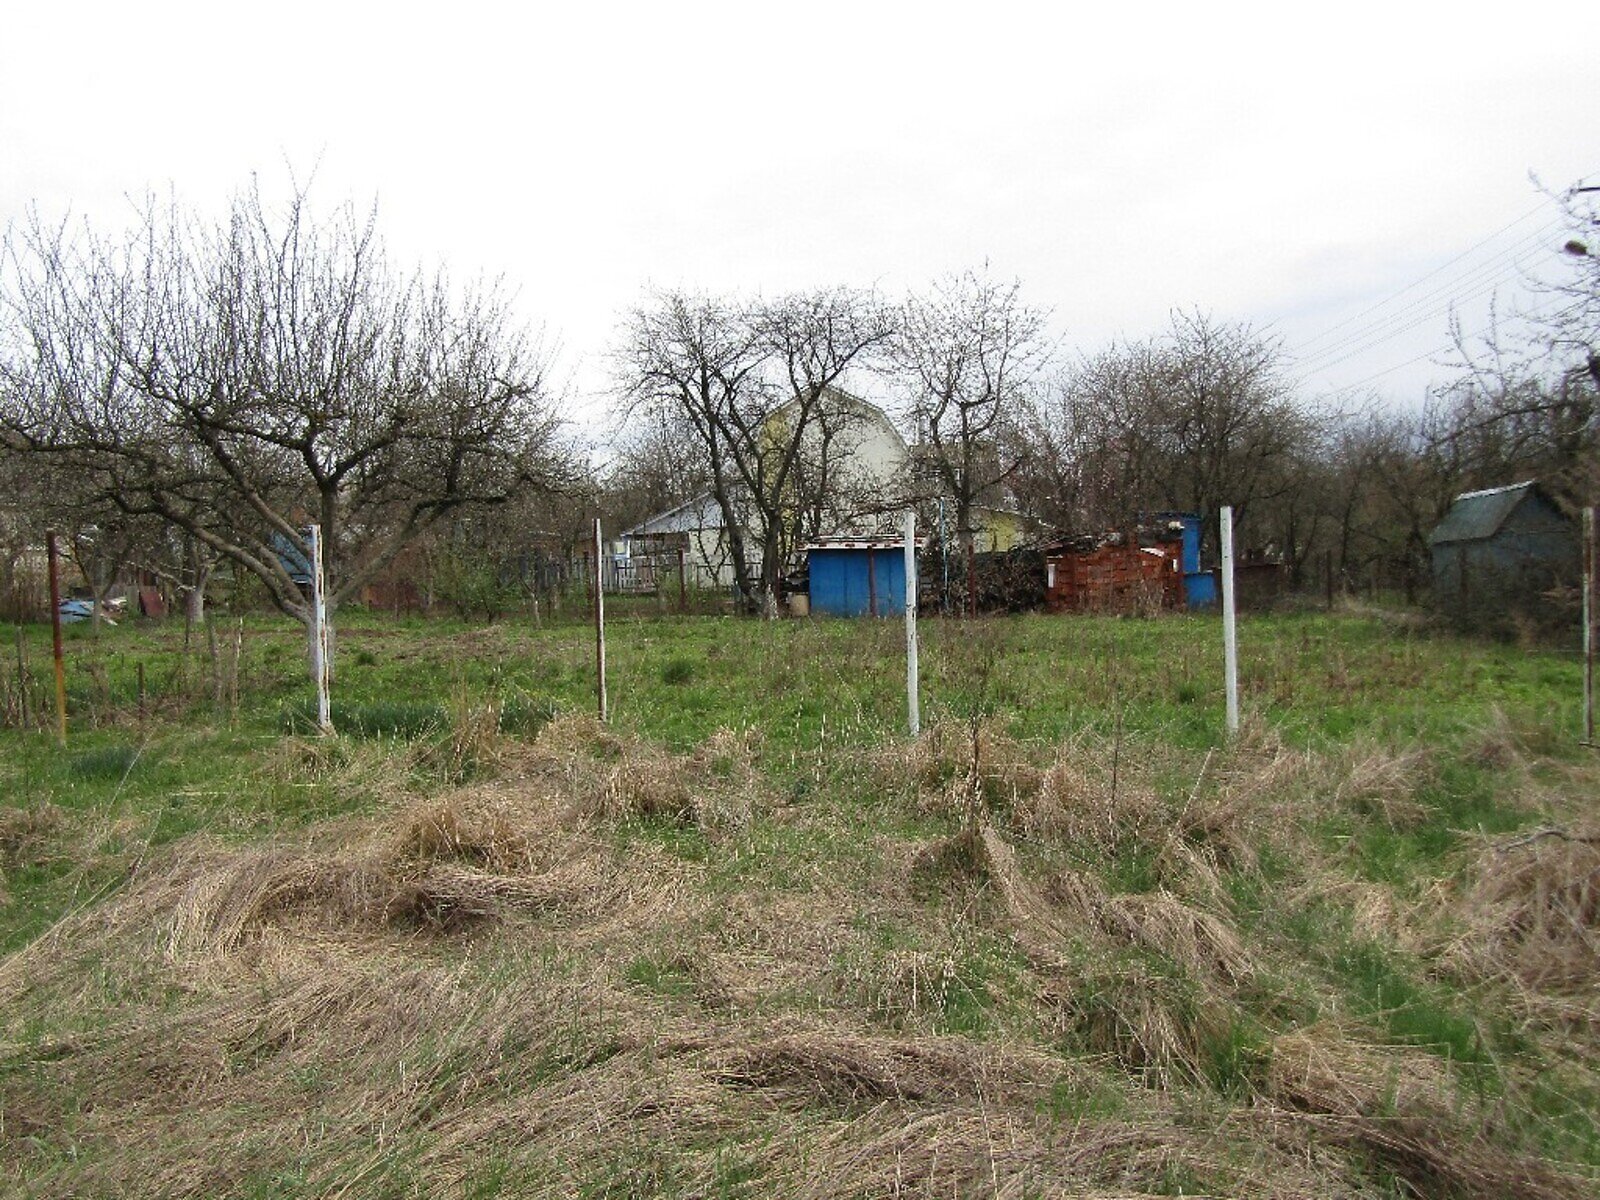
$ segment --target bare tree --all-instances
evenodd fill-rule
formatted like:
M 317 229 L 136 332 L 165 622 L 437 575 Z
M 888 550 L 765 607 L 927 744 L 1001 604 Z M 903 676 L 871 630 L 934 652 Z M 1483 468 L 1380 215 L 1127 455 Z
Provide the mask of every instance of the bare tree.
M 1436 433 L 1453 444 L 1452 452 L 1469 465 L 1468 473 L 1498 484 L 1515 477 L 1537 476 L 1555 498 L 1572 508 L 1592 501 L 1600 487 L 1600 323 L 1600 190 L 1575 188 L 1552 196 L 1562 208 L 1570 234 L 1563 247 L 1551 246 L 1551 268 L 1528 281 L 1540 303 L 1506 324 L 1493 311 L 1486 332 L 1469 340 L 1453 315 L 1452 332 L 1459 370 L 1438 400 L 1451 416 Z
M 1062 381 L 1063 396 L 1046 415 L 1053 422 L 1072 421 L 1072 429 L 1057 429 L 1058 443 L 1075 456 L 1081 508 L 1104 525 L 1122 524 L 1138 512 L 1159 509 L 1195 510 L 1212 517 L 1223 503 L 1231 504 L 1242 521 L 1250 508 L 1284 495 L 1296 480 L 1291 468 L 1297 449 L 1312 445 L 1317 434 L 1312 417 L 1296 404 L 1278 370 L 1276 347 L 1246 326 L 1219 323 L 1202 314 L 1174 313 L 1169 331 L 1161 337 L 1114 347 L 1077 365 Z
M 293 575 L 309 553 L 305 523 L 321 524 L 332 607 L 349 598 L 433 522 L 462 509 L 502 504 L 528 486 L 551 486 L 562 476 L 557 417 L 538 344 L 514 324 L 496 287 L 454 289 L 444 277 L 399 274 L 389 266 L 371 216 L 348 210 L 319 223 L 300 190 L 275 212 L 254 184 L 236 199 L 225 222 L 207 225 L 172 206 L 148 205 L 135 232 L 121 242 L 33 222 L 7 243 L 2 367 L 9 398 L 0 425 L 9 445 L 69 464 L 129 516 L 154 515 L 262 582 L 279 609 L 307 622 L 311 610 Z
M 754 303 L 664 291 L 629 316 L 617 358 L 625 394 L 630 403 L 682 423 L 693 434 L 723 525 L 739 591 L 748 607 L 773 611 L 780 580 L 818 507 L 814 489 L 828 485 L 827 448 L 836 445 L 842 422 L 839 382 L 887 340 L 893 325 L 872 296 L 846 289 L 825 289 Z
M 892 366 L 905 394 L 908 415 L 915 424 L 921 454 L 919 465 L 939 492 L 952 499 L 958 543 L 970 547 L 975 530 L 974 509 L 989 498 L 1016 472 L 1021 461 L 1016 440 L 1003 437 L 1009 423 L 1021 417 L 1023 405 L 1037 384 L 1049 354 L 1044 311 L 1023 303 L 1020 282 L 1001 284 L 971 272 L 939 281 L 928 296 L 913 296 L 904 303 L 892 349 Z

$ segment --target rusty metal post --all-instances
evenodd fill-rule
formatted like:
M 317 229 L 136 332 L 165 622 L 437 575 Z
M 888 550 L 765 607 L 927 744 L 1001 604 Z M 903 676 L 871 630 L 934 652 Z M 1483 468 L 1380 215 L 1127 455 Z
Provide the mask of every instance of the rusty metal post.
M 17 671 L 19 695 L 19 729 L 27 730 L 29 722 L 29 710 L 27 688 L 27 677 L 25 651 L 25 637 L 19 609 L 18 622 L 16 626 L 16 641 Z
M 1596 510 L 1593 506 L 1584 508 L 1582 516 L 1582 555 L 1583 577 L 1582 593 L 1583 647 L 1583 716 L 1585 744 L 1593 745 L 1595 740 L 1594 682 L 1596 651 L 1596 572 L 1599 566 L 1596 543 Z
M 64 748 L 67 740 L 67 723 L 64 656 L 60 617 L 59 559 L 56 532 L 50 529 L 47 533 L 47 550 L 50 593 L 58 741 Z
M 607 695 L 603 592 L 600 570 L 602 547 L 601 522 L 597 517 L 594 522 L 594 539 L 595 569 L 593 609 L 596 635 L 597 697 L 598 714 L 602 723 L 608 719 L 608 699 Z

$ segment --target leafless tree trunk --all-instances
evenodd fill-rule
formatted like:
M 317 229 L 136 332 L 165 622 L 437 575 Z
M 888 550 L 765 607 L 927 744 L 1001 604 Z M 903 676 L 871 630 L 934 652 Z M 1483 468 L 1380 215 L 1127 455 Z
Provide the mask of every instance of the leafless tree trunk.
M 1031 398 L 1050 350 L 1045 338 L 1045 313 L 1022 302 L 1020 283 L 998 284 L 971 272 L 939 283 L 929 297 L 912 297 L 903 307 L 892 351 L 893 369 L 907 397 L 908 412 L 924 450 L 919 461 L 933 488 L 951 499 L 957 544 L 963 551 L 973 545 L 975 507 L 999 501 L 998 489 L 1016 472 L 1022 460 L 1017 439 L 1004 437 L 1008 427 L 1022 418 L 1024 404 Z

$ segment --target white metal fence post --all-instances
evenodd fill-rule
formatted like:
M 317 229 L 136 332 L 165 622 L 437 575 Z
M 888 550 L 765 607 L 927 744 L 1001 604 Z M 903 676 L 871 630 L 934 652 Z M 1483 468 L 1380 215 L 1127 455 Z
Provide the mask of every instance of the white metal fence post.
M 1220 514 L 1220 529 L 1225 667 L 1226 713 L 1227 733 L 1231 737 L 1237 734 L 1239 727 L 1239 714 L 1234 576 L 1234 556 L 1232 506 L 1222 506 Z
M 599 717 L 602 722 L 608 721 L 608 700 L 606 674 L 606 659 L 604 625 L 602 538 L 600 519 L 596 518 L 594 522 L 595 569 L 594 590 L 594 615 L 596 634 L 597 699 Z
M 319 730 L 324 734 L 333 732 L 329 678 L 329 644 L 325 589 L 326 588 L 320 525 L 312 523 L 308 528 L 311 553 L 312 623 L 311 634 L 313 679 L 317 689 L 317 720 Z
M 910 736 L 915 737 L 920 733 L 919 677 L 918 648 L 916 626 L 918 591 L 915 539 L 915 512 L 908 509 L 904 515 L 905 613 L 907 672 L 908 719 Z

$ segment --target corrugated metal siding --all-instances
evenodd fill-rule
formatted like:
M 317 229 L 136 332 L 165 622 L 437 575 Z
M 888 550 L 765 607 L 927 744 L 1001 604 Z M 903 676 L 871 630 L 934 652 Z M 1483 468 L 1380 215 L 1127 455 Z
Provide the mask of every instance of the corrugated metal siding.
M 904 552 L 897 548 L 813 548 L 808 552 L 810 605 L 813 614 L 844 616 L 898 616 L 904 613 L 905 584 Z

